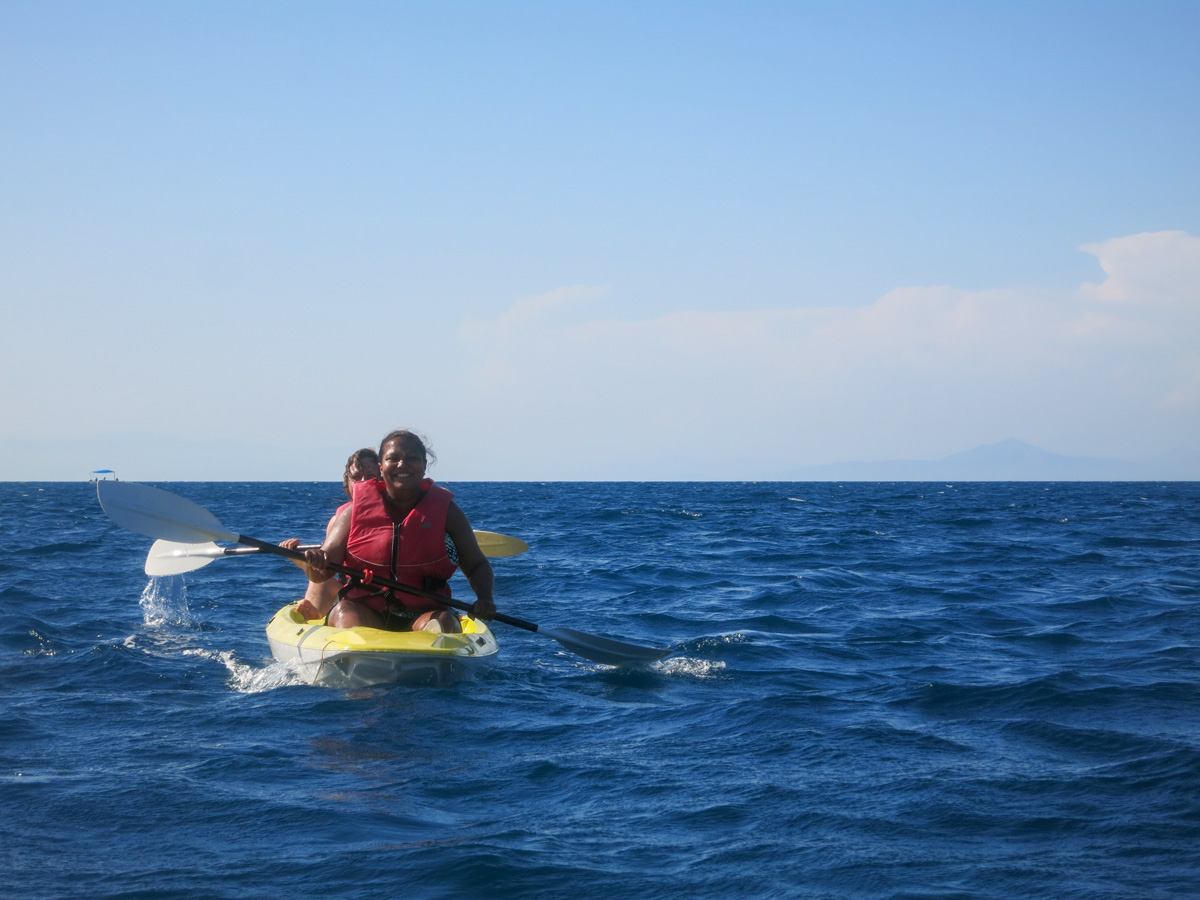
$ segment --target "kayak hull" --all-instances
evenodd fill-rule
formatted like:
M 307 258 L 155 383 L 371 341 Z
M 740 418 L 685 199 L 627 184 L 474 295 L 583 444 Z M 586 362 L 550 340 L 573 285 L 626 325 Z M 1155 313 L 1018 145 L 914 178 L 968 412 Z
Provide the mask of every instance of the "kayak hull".
M 297 604 L 293 603 L 279 610 L 267 625 L 266 631 L 272 654 L 276 660 L 289 664 L 300 677 L 310 684 L 342 688 L 356 688 L 388 683 L 439 685 L 459 681 L 493 661 L 499 649 L 496 639 L 484 621 L 463 617 L 463 634 L 447 634 L 428 632 L 395 632 L 363 627 L 345 629 L 324 625 L 322 619 L 308 621 L 296 610 Z

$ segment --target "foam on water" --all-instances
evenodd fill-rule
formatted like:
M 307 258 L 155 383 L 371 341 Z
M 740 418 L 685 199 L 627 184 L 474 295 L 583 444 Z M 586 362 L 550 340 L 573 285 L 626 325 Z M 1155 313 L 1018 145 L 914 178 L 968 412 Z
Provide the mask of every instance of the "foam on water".
M 724 672 L 728 665 L 723 661 L 717 661 L 684 657 L 671 657 L 656 664 L 655 668 L 667 675 L 680 675 L 701 678 L 713 677 Z
M 225 667 L 229 674 L 229 686 L 234 692 L 252 694 L 289 686 L 308 684 L 298 673 L 296 661 L 272 661 L 265 664 L 255 665 L 239 660 L 233 651 L 226 651 L 191 649 L 183 651 L 185 655 L 216 661 Z

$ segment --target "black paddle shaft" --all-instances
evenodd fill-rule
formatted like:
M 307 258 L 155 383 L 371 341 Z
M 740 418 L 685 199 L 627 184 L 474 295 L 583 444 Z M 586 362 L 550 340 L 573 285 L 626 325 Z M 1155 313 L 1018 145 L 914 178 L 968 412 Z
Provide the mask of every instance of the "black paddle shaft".
M 376 575 L 370 582 L 464 611 L 474 617 L 474 606 L 460 601 Z M 306 559 L 304 552 L 290 549 L 240 534 L 237 538 L 238 543 L 304 563 Z M 494 620 L 535 633 L 539 631 L 539 625 L 497 612 L 494 616 Z M 337 573 L 349 576 L 361 581 L 366 574 L 364 571 L 343 565 L 328 563 L 326 568 Z

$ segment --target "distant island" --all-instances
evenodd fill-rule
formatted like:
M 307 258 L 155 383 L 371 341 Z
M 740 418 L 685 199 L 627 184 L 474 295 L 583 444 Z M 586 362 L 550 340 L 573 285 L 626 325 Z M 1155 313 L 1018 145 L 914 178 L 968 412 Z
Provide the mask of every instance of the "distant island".
M 1046 451 L 1015 438 L 957 453 L 934 461 L 902 460 L 835 463 L 824 465 L 797 467 L 781 475 L 781 480 L 832 481 L 1154 481 L 1200 480 L 1200 452 L 1180 451 L 1141 462 L 1067 456 Z

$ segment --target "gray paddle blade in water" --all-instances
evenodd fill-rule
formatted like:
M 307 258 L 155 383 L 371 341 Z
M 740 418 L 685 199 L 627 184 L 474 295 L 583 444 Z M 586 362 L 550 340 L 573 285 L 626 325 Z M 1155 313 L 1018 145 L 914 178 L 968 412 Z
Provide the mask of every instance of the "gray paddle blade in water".
M 589 660 L 615 666 L 648 664 L 660 660 L 669 654 L 670 650 L 641 646 L 585 633 L 568 628 L 539 628 L 537 633 L 552 638 L 568 649 Z

